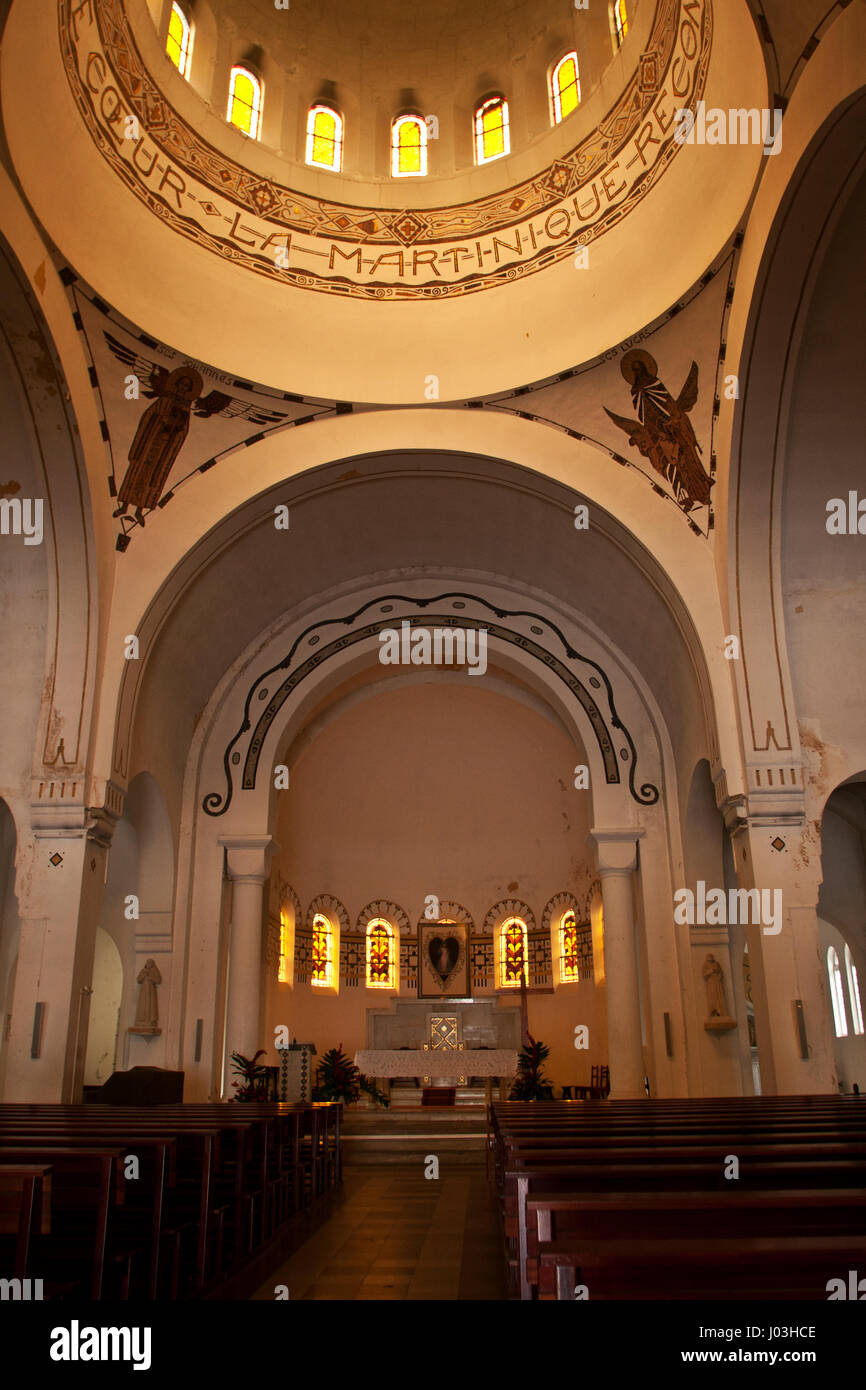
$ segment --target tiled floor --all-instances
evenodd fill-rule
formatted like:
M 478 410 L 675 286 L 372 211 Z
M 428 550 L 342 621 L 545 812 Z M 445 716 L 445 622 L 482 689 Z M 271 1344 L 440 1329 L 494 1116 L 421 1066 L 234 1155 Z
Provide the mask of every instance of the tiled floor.
M 435 1179 L 425 1179 L 420 1163 L 417 1169 L 397 1166 L 345 1168 L 342 1190 L 335 1200 L 333 1214 L 283 1265 L 275 1269 L 253 1298 L 273 1300 L 275 1284 L 286 1284 L 291 1300 L 411 1300 L 502 1299 L 506 1297 L 501 1238 L 492 1187 L 488 1185 L 483 1164 L 460 1167 Z

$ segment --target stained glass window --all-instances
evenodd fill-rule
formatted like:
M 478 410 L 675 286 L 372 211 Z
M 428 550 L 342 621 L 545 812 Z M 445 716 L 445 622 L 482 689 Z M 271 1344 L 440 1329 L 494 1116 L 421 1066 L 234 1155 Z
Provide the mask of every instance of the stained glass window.
M 845 950 L 845 957 L 854 1035 L 860 1035 L 864 1034 L 864 1025 L 857 969 L 850 949 L 846 943 Z
M 614 0 L 612 8 L 614 28 L 617 49 L 621 46 L 628 32 L 628 20 L 626 6 L 626 0 Z
M 236 65 L 231 71 L 227 119 L 239 129 L 253 138 L 258 138 L 260 128 L 262 101 L 262 87 L 258 78 L 248 70 Z
M 576 109 L 581 99 L 578 62 L 576 52 L 572 51 L 564 56 L 555 67 L 551 76 L 551 94 L 554 125 L 558 124 Z
M 278 974 L 277 978 L 279 983 L 285 983 L 290 982 L 290 924 L 287 910 L 283 908 L 280 914 L 280 933 Z
M 847 1037 L 848 1031 L 842 977 L 838 956 L 834 948 L 830 947 L 828 951 L 827 960 L 836 1037 Z
M 578 934 L 574 910 L 569 910 L 563 915 L 560 925 L 560 946 L 561 980 L 565 982 L 580 980 Z
M 519 986 L 525 974 L 527 957 L 527 930 L 525 922 L 521 918 L 513 917 L 506 920 L 500 928 L 500 974 L 501 986 Z
M 188 78 L 191 58 L 193 31 L 190 23 L 177 3 L 172 3 L 166 46 L 166 52 L 183 77 Z
M 482 103 L 475 112 L 475 137 L 476 163 L 481 164 L 508 154 L 510 150 L 510 142 L 508 104 L 503 97 L 493 97 Z
M 330 986 L 333 982 L 333 928 L 328 918 L 322 914 L 316 913 L 313 919 L 312 946 L 312 967 L 311 984 L 321 986 Z
M 417 115 L 404 115 L 395 120 L 392 126 L 392 176 L 427 175 L 427 124 Z
M 383 919 L 378 918 L 370 921 L 367 926 L 366 937 L 367 987 L 395 989 L 395 938 L 393 929 L 389 923 Z
M 321 105 L 310 107 L 307 120 L 306 163 L 338 171 L 342 169 L 343 131 L 343 121 L 341 116 L 331 108 Z

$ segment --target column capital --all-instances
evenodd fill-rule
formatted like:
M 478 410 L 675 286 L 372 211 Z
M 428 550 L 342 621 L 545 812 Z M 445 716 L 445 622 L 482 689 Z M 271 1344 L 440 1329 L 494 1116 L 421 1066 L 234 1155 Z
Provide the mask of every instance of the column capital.
M 626 827 L 592 828 L 589 833 L 596 843 L 599 872 L 603 878 L 606 874 L 628 874 L 633 872 L 637 865 L 637 843 L 645 834 L 643 827 L 637 826 Z
M 261 883 L 268 877 L 271 854 L 280 848 L 271 836 L 252 836 L 239 835 L 235 836 L 220 837 L 218 843 L 226 849 L 226 864 L 228 875 L 235 881 L 249 881 Z

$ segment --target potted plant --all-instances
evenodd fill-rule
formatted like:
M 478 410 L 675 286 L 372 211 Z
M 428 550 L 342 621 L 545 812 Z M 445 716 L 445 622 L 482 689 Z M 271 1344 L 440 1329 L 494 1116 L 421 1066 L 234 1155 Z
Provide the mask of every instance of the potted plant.
M 361 1074 L 357 1067 L 342 1050 L 342 1043 L 326 1052 L 316 1070 L 317 1081 L 313 1093 L 313 1100 L 339 1100 L 346 1104 L 357 1103 L 362 1091 L 369 1095 L 376 1104 L 387 1107 L 389 1103 L 388 1098 L 376 1088 L 374 1084 Z
M 542 1067 L 551 1049 L 528 1034 L 529 1042 L 521 1051 L 518 1057 L 518 1071 L 513 1081 L 509 1096 L 509 1100 L 526 1101 L 553 1100 L 553 1087 L 543 1074 Z
M 258 1102 L 267 1100 L 267 1069 L 257 1060 L 266 1053 L 264 1049 L 260 1049 L 249 1059 L 238 1052 L 231 1053 L 232 1070 L 241 1077 L 241 1081 L 234 1081 L 232 1085 L 238 1093 L 232 1098 L 239 1102 Z

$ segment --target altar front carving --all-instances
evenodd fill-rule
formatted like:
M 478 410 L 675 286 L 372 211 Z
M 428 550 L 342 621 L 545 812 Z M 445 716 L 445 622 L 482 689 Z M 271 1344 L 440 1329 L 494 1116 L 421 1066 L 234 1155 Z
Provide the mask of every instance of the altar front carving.
M 386 1094 L 390 1094 L 390 1081 L 395 1078 L 414 1077 L 427 1079 L 442 1078 L 453 1084 L 457 1061 L 468 1076 L 484 1077 L 487 1105 L 492 1101 L 491 1085 L 494 1078 L 499 1078 L 500 1099 L 504 1099 L 505 1088 L 517 1071 L 517 1049 L 480 1049 L 474 1050 L 445 1048 L 413 1050 L 414 1049 L 371 1049 L 359 1050 L 355 1055 L 355 1064 L 364 1075 L 382 1083 Z

